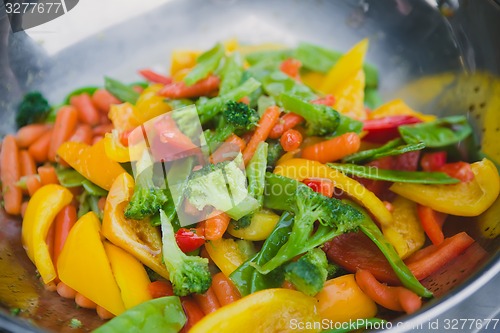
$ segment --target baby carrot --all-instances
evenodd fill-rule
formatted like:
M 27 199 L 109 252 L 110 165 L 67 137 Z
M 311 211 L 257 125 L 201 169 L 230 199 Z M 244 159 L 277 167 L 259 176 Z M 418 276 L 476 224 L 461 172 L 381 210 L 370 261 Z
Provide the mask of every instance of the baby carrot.
M 211 163 L 215 164 L 224 161 L 232 159 L 240 152 L 244 150 L 246 146 L 246 142 L 234 133 L 229 136 L 221 146 L 217 148 L 217 149 L 211 156 Z
M 78 112 L 78 119 L 82 122 L 93 126 L 99 124 L 99 113 L 93 104 L 91 99 L 88 94 L 85 93 L 80 95 L 74 96 L 71 97 L 70 102 L 73 107 L 75 107 Z
M 111 105 L 116 104 L 121 104 L 121 101 L 119 100 L 105 89 L 99 89 L 94 92 L 94 93 L 91 98 L 92 101 L 96 108 L 100 111 L 107 114 L 109 112 Z
M 224 306 L 240 299 L 241 297 L 238 291 L 233 284 L 221 271 L 213 276 L 212 283 L 212 288 L 221 306 Z
M 99 135 L 103 136 L 107 133 L 111 132 L 114 128 L 113 124 L 109 123 L 110 124 L 102 124 L 97 126 L 93 128 L 94 135 Z
M 57 214 L 54 223 L 55 232 L 54 236 L 53 249 L 53 257 L 54 263 L 57 263 L 58 258 L 64 246 L 66 240 L 71 229 L 77 220 L 77 214 L 75 206 L 71 205 L 67 205 Z
M 221 306 L 214 291 L 212 287 L 211 287 L 203 294 L 193 294 L 193 297 L 202 310 L 205 314 L 206 315 L 215 311 Z
M 72 135 L 67 141 L 77 142 L 84 143 L 89 145 L 92 143 L 93 131 L 90 125 L 86 124 L 82 124 L 78 125 L 75 131 Z
M 26 176 L 36 174 L 37 172 L 36 164 L 33 158 L 29 153 L 27 150 L 21 150 L 19 153 L 19 157 L 21 172 L 21 176 Z
M 55 184 L 59 184 L 58 178 L 55 169 L 52 165 L 46 165 L 38 167 L 38 173 L 42 185 Z
M 29 146 L 28 151 L 35 161 L 39 163 L 42 163 L 47 161 L 52 135 L 52 129 L 51 129 L 45 133 L 32 144 Z
M 296 126 L 304 121 L 304 118 L 294 113 L 290 112 L 283 115 L 279 120 L 273 127 L 270 133 L 269 134 L 269 138 L 273 139 L 277 139 L 281 137 L 281 136 L 286 130 L 294 128 Z
M 292 129 L 287 129 L 283 134 L 280 139 L 280 143 L 284 150 L 287 152 L 293 151 L 298 149 L 302 143 L 302 139 L 303 139 L 302 135 L 299 131 Z
M 104 308 L 98 305 L 96 307 L 97 316 L 98 315 L 100 319 L 105 320 L 111 319 L 115 317 L 116 316 Z
M 214 210 L 208 217 L 205 221 L 204 226 L 205 226 L 204 235 L 207 240 L 216 240 L 221 239 L 227 228 L 231 220 L 228 214 L 224 212 L 218 210 Z
M 70 299 L 74 299 L 76 295 L 77 292 L 73 289 L 62 282 L 59 282 L 57 285 L 57 291 L 60 296 L 64 298 Z
M 151 282 L 148 286 L 148 290 L 152 298 L 158 298 L 166 296 L 174 296 L 174 294 L 172 286 L 170 282 L 168 281 L 163 281 L 159 280 L 157 281 Z
M 28 194 L 31 196 L 33 196 L 33 195 L 42 185 L 38 175 L 30 175 L 26 177 L 26 185 L 28 190 Z
M 262 116 L 254 133 L 243 152 L 243 159 L 246 166 L 253 156 L 260 142 L 265 141 L 268 137 L 271 130 L 274 126 L 279 118 L 280 112 L 279 107 L 275 106 L 269 106 L 266 110 Z
M 172 78 L 160 74 L 148 69 L 141 69 L 143 70 L 139 70 L 139 73 L 147 80 L 154 83 L 159 83 L 165 85 L 172 83 Z
M 43 124 L 31 124 L 20 128 L 16 135 L 16 141 L 19 148 L 27 148 L 45 133 L 49 130 L 50 126 Z
M 24 201 L 23 201 L 21 205 L 21 217 L 24 218 L 25 214 L 28 204 L 28 200 Z
M 64 106 L 60 108 L 57 114 L 52 134 L 48 156 L 49 161 L 55 161 L 57 150 L 61 144 L 68 140 L 74 132 L 76 128 L 78 120 L 78 111 L 74 107 L 70 106 Z
M 16 186 L 16 182 L 20 179 L 21 171 L 19 160 L 19 151 L 15 139 L 13 135 L 6 135 L 2 143 L 2 148 L 0 154 L 0 166 L 1 172 L 0 179 L 2 183 L 2 188 L 5 210 L 8 214 L 17 215 L 21 213 L 22 195 L 22 190 Z
M 77 293 L 75 297 L 75 301 L 77 305 L 83 308 L 95 309 L 97 305 L 94 302 L 83 295 L 79 293 Z
M 360 146 L 360 137 L 355 133 L 346 133 L 337 137 L 324 141 L 315 144 L 304 148 L 302 152 L 302 157 L 306 159 L 315 160 L 322 163 L 333 162 L 358 151 Z
M 187 321 L 186 323 L 180 332 L 183 333 L 187 333 L 190 329 L 192 327 L 205 316 L 204 312 L 201 309 L 195 300 L 190 296 L 186 297 L 182 297 L 181 302 L 184 311 L 186 315 Z

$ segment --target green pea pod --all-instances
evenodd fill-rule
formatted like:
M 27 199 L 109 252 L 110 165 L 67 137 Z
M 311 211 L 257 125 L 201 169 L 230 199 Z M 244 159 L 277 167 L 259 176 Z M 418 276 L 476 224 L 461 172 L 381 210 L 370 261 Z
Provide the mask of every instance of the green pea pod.
M 280 62 L 292 56 L 293 51 L 289 49 L 284 49 L 280 50 L 276 50 L 258 51 L 249 53 L 245 55 L 245 60 L 252 66 L 262 61 L 269 60 L 276 62 Z
M 227 58 L 223 68 L 221 72 L 221 81 L 219 90 L 219 94 L 223 95 L 235 88 L 240 84 L 243 74 L 243 69 L 242 64 L 241 57 L 239 53 L 235 53 Z
M 274 98 L 269 96 L 263 95 L 259 97 L 257 103 L 257 111 L 260 117 L 261 116 L 262 116 L 268 107 L 276 105 L 276 102 Z
M 175 333 L 179 332 L 186 323 L 186 317 L 181 304 L 179 296 L 169 296 L 155 299 L 142 303 L 128 310 L 96 329 L 93 333 L 110 333 L 133 332 L 152 332 Z
M 293 196 L 296 192 L 299 186 L 307 186 L 293 179 L 271 173 L 267 172 L 266 175 L 266 187 L 264 193 L 264 207 L 277 210 L 284 211 L 293 211 Z
M 383 104 L 383 102 L 382 98 L 376 88 L 366 88 L 365 91 L 364 102 L 367 107 L 371 109 L 375 109 L 381 105 Z
M 408 143 L 424 143 L 427 147 L 434 148 L 439 148 L 458 143 L 467 138 L 472 133 L 472 129 L 465 116 L 451 116 L 449 117 L 441 118 L 431 122 L 425 122 L 412 125 L 405 125 L 398 128 L 402 138 Z
M 139 93 L 135 91 L 132 87 L 128 85 L 111 78 L 105 76 L 105 89 L 109 91 L 113 95 L 120 100 L 124 102 L 128 102 L 132 104 L 135 104 L 140 95 Z
M 83 189 L 84 188 L 90 195 L 97 196 L 106 196 L 108 193 L 109 192 L 102 188 L 97 185 L 86 179 L 82 182 Z
M 358 134 L 362 132 L 363 126 L 363 122 L 356 120 L 352 118 L 339 113 L 339 124 L 336 129 L 335 132 L 329 137 L 334 137 L 339 136 L 346 133 L 353 132 Z
M 64 98 L 64 102 L 62 102 L 66 105 L 69 105 L 71 97 L 83 94 L 85 93 L 91 96 L 93 95 L 95 91 L 99 89 L 99 87 L 95 86 L 86 86 L 88 87 L 83 87 L 76 89 L 71 92 Z
M 284 277 L 284 272 L 279 271 L 265 275 L 259 273 L 254 266 L 260 266 L 275 256 L 281 246 L 286 243 L 293 226 L 293 215 L 285 211 L 281 217 L 275 228 L 264 243 L 261 249 L 257 254 L 237 268 L 229 277 L 238 289 L 242 295 L 247 295 L 256 291 L 274 287 L 279 287 Z
M 268 171 L 272 170 L 275 166 L 280 157 L 285 153 L 285 152 L 279 141 L 280 140 L 268 140 L 269 145 L 268 149 L 267 162 L 267 167 Z
M 347 163 L 364 163 L 384 157 L 389 156 L 394 156 L 403 154 L 409 152 L 413 151 L 417 151 L 425 148 L 425 143 L 407 144 L 400 138 L 398 138 L 388 142 L 384 145 L 380 147 L 372 149 L 362 151 L 348 156 L 343 159 L 342 162 Z
M 371 166 L 363 166 L 352 164 L 327 163 L 327 165 L 332 168 L 347 174 L 363 178 L 377 180 L 406 183 L 429 184 L 454 184 L 459 182 L 459 180 L 441 172 L 428 172 L 389 170 L 379 168 Z
M 69 188 L 75 187 L 82 186 L 82 183 L 87 179 L 80 174 L 80 173 L 73 169 L 69 168 L 58 168 L 56 169 L 56 173 L 59 183 L 63 186 Z
M 186 85 L 190 86 L 194 84 L 200 80 L 206 78 L 210 73 L 215 71 L 219 65 L 219 64 L 225 53 L 225 48 L 221 43 L 217 43 L 214 47 L 200 55 L 197 60 L 197 64 L 196 65 L 183 80 Z
M 356 331 L 364 329 L 370 329 L 368 330 L 377 329 L 382 329 L 386 326 L 383 324 L 388 322 L 382 319 L 376 318 L 368 318 L 364 319 L 359 319 L 344 323 L 341 324 L 336 322 L 336 326 L 339 326 L 339 328 L 334 328 L 322 331 L 322 333 L 344 333 Z
M 268 143 L 262 141 L 258 146 L 256 151 L 254 155 L 248 164 L 246 168 L 246 175 L 248 179 L 248 193 L 258 201 L 262 208 L 263 202 L 263 195 L 265 187 L 265 177 L 267 165 Z
M 298 98 L 308 101 L 315 100 L 317 96 L 310 88 L 303 84 L 291 78 L 282 72 L 280 71 L 274 71 L 265 77 L 262 82 L 264 91 L 270 95 L 274 97 L 278 97 L 283 94 L 293 95 Z

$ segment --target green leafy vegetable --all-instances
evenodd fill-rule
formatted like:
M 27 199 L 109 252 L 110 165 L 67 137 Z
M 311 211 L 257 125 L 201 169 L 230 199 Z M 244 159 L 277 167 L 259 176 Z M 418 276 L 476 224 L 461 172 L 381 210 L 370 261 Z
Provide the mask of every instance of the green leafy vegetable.
M 189 72 L 183 80 L 187 86 L 191 86 L 202 79 L 206 78 L 210 73 L 216 70 L 221 60 L 225 53 L 225 48 L 221 43 L 217 43 L 214 47 L 207 51 L 202 54 L 198 57 L 196 66 Z
M 382 146 L 377 148 L 366 150 L 350 155 L 341 160 L 345 163 L 366 163 L 383 157 L 390 156 L 400 155 L 409 152 L 413 151 L 417 151 L 425 148 L 425 143 L 407 144 L 400 138 L 398 138 L 388 142 Z
M 94 333 L 119 333 L 128 332 L 132 333 L 149 332 L 178 333 L 186 322 L 186 317 L 183 310 L 179 297 L 169 296 L 154 299 L 140 304 L 126 311 L 95 330 Z
M 439 172 L 402 171 L 381 169 L 373 166 L 363 166 L 352 164 L 345 164 L 329 163 L 328 166 L 344 173 L 357 176 L 362 178 L 395 182 L 426 184 L 450 184 L 459 183 L 458 179 L 449 176 L 445 173 Z
M 105 77 L 105 89 L 113 95 L 120 100 L 124 102 L 128 102 L 132 104 L 135 104 L 140 95 L 139 93 L 135 91 L 132 87 L 109 77 Z
M 401 136 L 407 143 L 424 143 L 426 147 L 433 148 L 439 148 L 458 143 L 468 137 L 472 133 L 472 129 L 465 116 L 451 116 L 449 117 L 441 118 L 431 122 L 425 122 L 412 125 L 408 125 L 400 126 L 399 129 Z
M 51 109 L 50 105 L 40 92 L 28 92 L 23 98 L 21 102 L 18 107 L 15 120 L 18 127 L 19 128 L 29 124 L 43 122 L 47 117 Z

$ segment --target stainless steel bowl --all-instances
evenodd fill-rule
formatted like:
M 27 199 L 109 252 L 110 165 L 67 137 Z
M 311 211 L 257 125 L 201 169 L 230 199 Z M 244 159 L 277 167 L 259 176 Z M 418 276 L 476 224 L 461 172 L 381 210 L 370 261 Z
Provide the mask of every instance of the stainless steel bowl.
M 0 110 L 2 116 L 0 135 L 13 130 L 14 108 L 25 91 L 39 89 L 54 103 L 60 101 L 67 92 L 80 86 L 102 84 L 104 75 L 132 81 L 138 79 L 134 74 L 137 68 L 168 65 L 170 51 L 175 48 L 207 48 L 216 41 L 236 37 L 242 42 L 276 42 L 292 45 L 300 41 L 308 41 L 344 51 L 365 36 L 371 38 L 367 61 L 376 65 L 381 73 L 380 91 L 385 99 L 402 97 L 416 109 L 435 114 L 465 114 L 470 116 L 478 142 L 492 133 L 484 133 L 486 112 L 500 112 L 495 93 L 499 94 L 500 42 L 496 35 L 500 29 L 500 0 L 431 0 L 421 1 L 399 0 L 307 0 L 173 0 L 152 11 L 102 31 L 51 56 L 23 32 L 9 33 L 7 21 L 0 10 Z M 406 323 L 394 331 L 409 331 L 412 327 L 421 331 L 433 331 L 428 322 L 450 319 L 477 319 L 498 318 L 500 308 L 496 299 L 500 276 L 499 241 L 481 238 L 474 223 L 460 224 L 490 252 L 490 259 L 469 279 L 441 298 L 431 301 L 418 313 L 400 318 Z M 13 269 L 21 269 L 19 285 L 0 286 L 0 302 L 9 305 L 1 293 L 14 292 L 27 283 L 36 291 L 38 307 L 33 309 L 33 321 L 50 330 L 69 331 L 67 321 L 78 314 L 87 329 L 99 324 L 91 311 L 75 309 L 72 302 L 60 300 L 56 295 L 42 291 L 33 277 L 34 269 L 23 252 L 19 239 L 19 221 L 2 216 L 0 220 L 0 259 L 12 258 Z M 0 327 L 7 331 L 36 332 L 40 329 L 0 311 Z M 500 163 L 500 151 L 494 143 L 485 148 L 490 157 Z M 95 11 L 100 11 L 101 3 L 95 2 Z M 90 17 L 87 24 L 99 24 Z M 59 38 L 56 31 L 51 38 Z

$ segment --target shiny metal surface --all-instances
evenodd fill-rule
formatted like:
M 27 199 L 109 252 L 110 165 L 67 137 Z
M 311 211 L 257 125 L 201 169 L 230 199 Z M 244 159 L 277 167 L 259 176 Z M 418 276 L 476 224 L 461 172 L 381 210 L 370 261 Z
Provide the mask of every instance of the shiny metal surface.
M 138 80 L 134 70 L 141 67 L 167 66 L 171 50 L 175 48 L 207 48 L 217 41 L 236 36 L 242 43 L 275 42 L 292 45 L 300 41 L 308 41 L 341 50 L 346 50 L 361 38 L 370 37 L 370 45 L 367 61 L 377 66 L 381 74 L 381 93 L 385 99 L 401 96 L 417 109 L 436 114 L 469 114 L 479 140 L 482 135 L 484 117 L 475 117 L 472 112 L 484 104 L 488 108 L 498 83 L 497 78 L 484 73 L 500 75 L 500 41 L 496 35 L 500 29 L 500 4 L 493 0 L 434 1 L 388 0 L 313 0 L 309 1 L 293 0 L 177 0 L 169 2 L 153 11 L 103 31 L 53 55 L 47 55 L 41 47 L 28 39 L 24 33 L 6 34 L 6 22 L 0 11 L 0 32 L 4 38 L 0 41 L 0 108 L 1 112 L 0 135 L 13 130 L 14 108 L 23 92 L 34 89 L 41 90 L 55 105 L 69 91 L 80 86 L 102 84 L 104 74 L 128 81 Z M 498 241 L 479 240 L 491 254 L 491 259 L 476 275 L 444 297 L 431 302 L 418 313 L 404 318 L 408 323 L 399 330 L 436 331 L 428 327 L 428 323 L 435 320 L 470 318 L 498 318 L 500 309 L 496 297 L 500 279 L 500 260 Z M 0 325 L 9 330 L 24 331 L 14 322 L 18 319 L 6 317 L 0 312 Z M 47 317 L 40 313 L 38 321 L 45 325 L 55 318 L 56 312 Z M 0 244 L 6 247 L 20 245 L 7 239 L 0 239 Z M 499 162 L 500 154 L 494 151 L 488 153 Z M 481 86 L 481 91 L 474 94 L 476 86 Z M 437 5 L 449 16 L 443 16 Z M 476 236 L 476 230 L 469 231 Z

